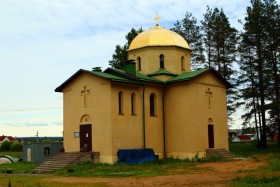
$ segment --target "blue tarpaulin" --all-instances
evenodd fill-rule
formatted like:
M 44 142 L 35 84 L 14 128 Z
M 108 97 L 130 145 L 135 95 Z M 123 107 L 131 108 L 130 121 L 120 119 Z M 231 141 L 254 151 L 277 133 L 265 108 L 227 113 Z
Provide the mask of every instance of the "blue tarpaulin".
M 138 164 L 142 163 L 149 162 L 156 160 L 155 154 L 153 149 L 119 149 L 117 153 L 118 157 L 118 163 L 134 164 Z

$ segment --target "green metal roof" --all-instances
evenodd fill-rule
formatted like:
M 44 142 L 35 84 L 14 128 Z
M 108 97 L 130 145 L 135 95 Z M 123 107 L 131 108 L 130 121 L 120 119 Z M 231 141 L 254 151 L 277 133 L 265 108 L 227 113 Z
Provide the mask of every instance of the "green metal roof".
M 163 82 L 159 80 L 148 76 L 140 73 L 136 72 L 136 75 L 135 76 L 130 74 L 125 73 L 125 71 L 123 70 L 109 68 L 104 71 L 105 72 L 108 74 L 118 76 L 123 78 L 128 79 L 135 82 L 136 81 L 145 81 L 150 82 L 161 83 Z
M 206 69 L 201 69 L 196 71 L 188 72 L 183 73 L 167 81 L 167 83 L 179 82 L 180 81 L 189 80 L 209 70 L 208 68 Z
M 57 92 L 61 92 L 63 88 L 75 79 L 82 73 L 86 73 L 114 81 L 118 82 L 122 82 L 136 84 L 142 84 L 145 82 L 150 82 L 163 84 L 164 82 L 159 80 L 140 73 L 136 72 L 136 76 L 131 75 L 127 74 L 123 71 L 121 71 L 113 69 L 111 70 L 109 69 L 104 72 L 98 71 L 92 71 L 80 69 L 62 84 L 54 90 Z M 209 71 L 213 73 L 218 78 L 224 82 L 227 87 L 227 88 L 231 88 L 233 86 L 223 78 L 219 73 L 214 70 L 210 68 L 211 69 L 206 68 L 208 69 L 201 69 L 196 71 L 188 72 L 183 73 L 165 82 L 168 84 L 170 84 L 183 81 L 188 81 Z M 153 75 L 165 74 L 169 72 L 165 70 L 160 70 L 158 71 L 153 73 Z
M 84 70 L 92 74 L 94 74 L 101 77 L 115 81 L 126 82 L 134 82 L 132 81 L 129 79 L 128 79 L 118 76 L 111 74 L 106 73 L 97 71 L 90 71 Z
M 163 82 L 159 80 L 148 76 L 140 73 L 136 73 L 136 77 L 143 81 L 153 82 L 157 83 L 161 83 Z
M 164 69 L 161 69 L 152 73 L 148 74 L 149 76 L 162 75 L 162 74 L 169 75 L 177 76 L 179 74 L 175 74 L 168 71 Z
M 54 90 L 57 92 L 62 92 L 62 89 L 75 79 L 81 74 L 83 73 L 87 73 L 92 75 L 107 79 L 114 81 L 120 82 L 133 83 L 137 83 L 137 81 L 127 78 L 126 78 L 111 74 L 102 72 L 100 71 L 92 71 L 80 69 L 79 71 L 78 71 L 74 74 L 58 87 Z

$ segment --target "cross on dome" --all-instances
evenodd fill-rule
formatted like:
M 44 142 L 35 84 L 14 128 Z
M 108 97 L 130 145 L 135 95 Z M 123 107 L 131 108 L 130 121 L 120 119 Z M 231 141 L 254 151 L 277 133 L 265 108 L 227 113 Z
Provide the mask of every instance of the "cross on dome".
M 156 22 L 156 26 L 158 26 L 158 22 L 161 17 L 157 14 L 155 18 L 154 19 Z

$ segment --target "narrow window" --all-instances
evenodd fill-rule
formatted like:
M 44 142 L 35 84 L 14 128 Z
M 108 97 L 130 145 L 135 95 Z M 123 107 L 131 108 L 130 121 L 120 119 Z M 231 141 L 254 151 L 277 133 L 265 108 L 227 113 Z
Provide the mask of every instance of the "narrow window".
M 119 103 L 118 102 L 119 106 L 119 114 L 123 114 L 123 92 L 120 91 L 118 94 L 118 101 Z
M 135 93 L 132 93 L 131 96 L 131 113 L 132 115 L 136 115 L 135 106 Z
M 137 57 L 138 72 L 139 71 L 141 71 L 141 58 L 139 57 Z
M 44 156 L 46 156 L 50 155 L 50 147 L 44 147 Z
M 155 95 L 153 92 L 150 96 L 150 116 L 155 116 Z
M 183 55 L 181 58 L 181 70 L 184 71 L 185 71 L 185 59 Z
M 163 69 L 164 67 L 164 55 L 162 53 L 160 56 L 160 68 Z

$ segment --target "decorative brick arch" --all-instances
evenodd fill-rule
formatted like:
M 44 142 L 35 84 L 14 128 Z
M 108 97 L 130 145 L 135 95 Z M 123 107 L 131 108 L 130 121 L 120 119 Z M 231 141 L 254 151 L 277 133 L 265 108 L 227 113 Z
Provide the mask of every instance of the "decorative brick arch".
M 91 124 L 91 118 L 88 114 L 84 114 L 81 118 L 80 120 L 80 124 Z

